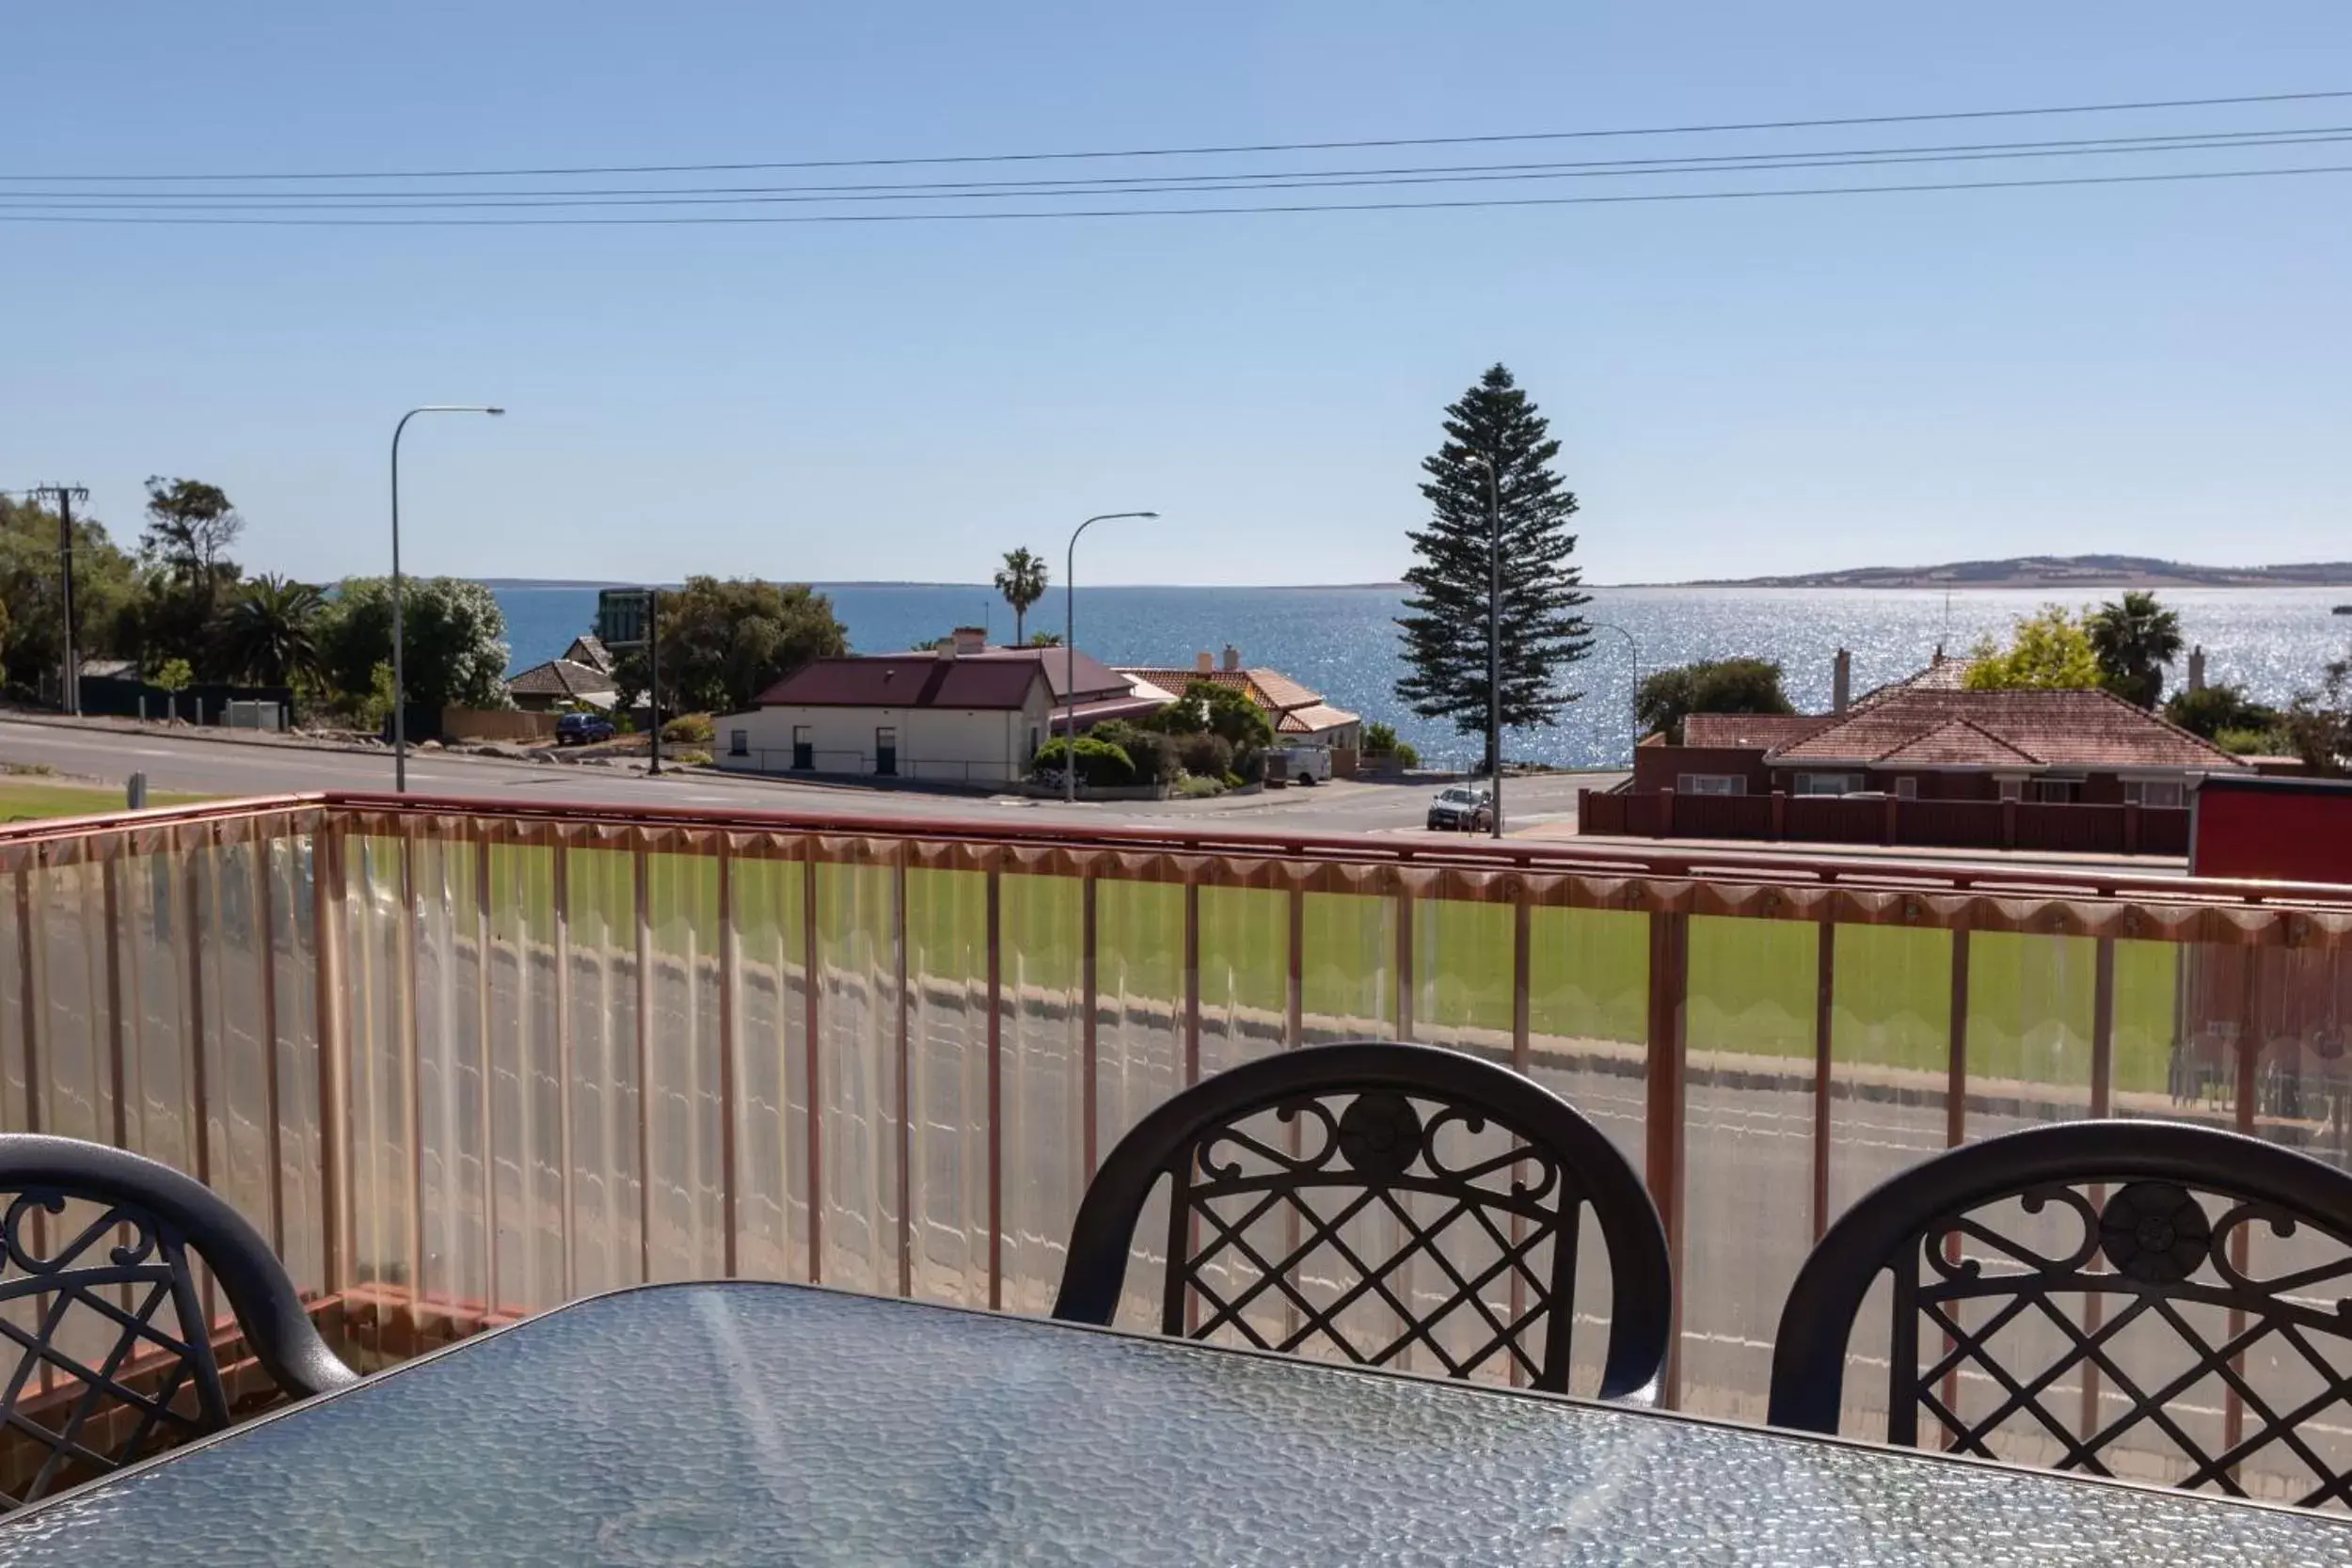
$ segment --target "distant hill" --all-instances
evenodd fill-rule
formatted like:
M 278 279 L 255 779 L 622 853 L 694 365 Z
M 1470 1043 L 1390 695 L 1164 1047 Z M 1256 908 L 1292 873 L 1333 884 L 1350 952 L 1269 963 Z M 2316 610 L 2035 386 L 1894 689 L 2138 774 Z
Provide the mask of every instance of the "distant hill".
M 2027 589 L 2240 587 L 2298 587 L 2352 585 L 2352 562 L 2216 568 L 2146 557 L 2096 554 L 2062 557 L 2026 557 L 1911 567 L 1869 567 L 1779 577 L 1706 580 L 1686 585 L 1770 588 L 2019 588 Z

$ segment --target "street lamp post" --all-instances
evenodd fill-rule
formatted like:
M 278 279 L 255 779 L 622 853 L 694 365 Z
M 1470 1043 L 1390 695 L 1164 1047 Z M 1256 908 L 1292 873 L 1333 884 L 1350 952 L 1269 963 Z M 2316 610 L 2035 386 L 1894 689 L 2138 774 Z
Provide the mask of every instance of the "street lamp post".
M 1503 837 L 1502 768 L 1500 741 L 1501 718 L 1500 653 L 1500 527 L 1499 479 L 1495 464 L 1489 455 L 1472 451 L 1466 460 L 1484 468 L 1487 476 L 1489 539 L 1487 756 L 1490 772 L 1490 833 L 1496 840 Z
M 1074 549 L 1080 536 L 1096 522 L 1124 519 L 1157 519 L 1157 512 L 1139 511 L 1092 515 L 1080 524 L 1071 537 L 1066 557 L 1065 584 L 1065 684 L 1066 718 L 1063 763 L 1066 802 L 1074 803 L 1076 772 L 1075 732 L 1076 689 L 1075 679 L 1074 590 Z
M 406 747 L 405 725 L 404 587 L 400 557 L 399 512 L 399 461 L 401 438 L 408 420 L 422 413 L 476 413 L 498 417 L 504 413 L 503 407 L 485 405 L 422 405 L 407 411 L 396 424 L 390 450 L 391 580 L 393 681 L 393 719 L 396 792 L 405 793 Z
M 1609 624 L 1587 622 L 1588 630 L 1612 632 L 1627 641 L 1631 660 L 1630 687 L 1629 700 L 1629 767 L 1631 767 L 1640 740 L 1639 701 L 1640 680 L 1638 643 L 1629 632 L 1620 626 Z

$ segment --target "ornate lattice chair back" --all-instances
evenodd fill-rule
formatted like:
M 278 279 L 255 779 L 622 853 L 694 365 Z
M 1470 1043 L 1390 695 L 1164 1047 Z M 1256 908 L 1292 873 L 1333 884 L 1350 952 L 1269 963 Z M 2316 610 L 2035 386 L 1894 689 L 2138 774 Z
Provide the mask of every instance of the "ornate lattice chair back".
M 2237 1495 L 2344 1506 L 2352 1484 L 2352 1176 L 2285 1148 L 2210 1128 L 2151 1121 L 2106 1120 L 2035 1128 L 1951 1150 L 1883 1183 L 1831 1226 L 1804 1265 L 1784 1307 L 1775 1346 L 1770 1419 L 1782 1426 L 1883 1435 L 1897 1443 Z M 1848 1384 L 1848 1363 L 1886 1370 Z
M 1588 1213 L 1604 1244 L 1610 1285 L 1598 1392 L 1615 1398 L 1646 1389 L 1664 1362 L 1673 1287 L 1662 1227 L 1635 1173 L 1604 1135 L 1570 1106 L 1527 1077 L 1465 1053 L 1407 1044 L 1357 1043 L 1297 1049 L 1207 1078 L 1145 1116 L 1113 1149 L 1089 1188 L 1075 1223 L 1056 1317 L 1108 1324 L 1128 1287 L 1129 1259 L 1148 1208 L 1165 1222 L 1142 1240 L 1160 1270 L 1155 1306 L 1163 1333 L 1565 1390 L 1569 1383 L 1579 1251 Z
M 0 1506 L 13 1508 L 225 1426 L 234 1415 L 215 1340 L 239 1338 L 274 1386 L 301 1397 L 350 1383 L 356 1376 L 328 1351 L 263 1239 L 218 1196 L 176 1170 L 123 1150 L 55 1137 L 9 1133 L 0 1142 L 0 1335 L 15 1352 L 0 1408 Z

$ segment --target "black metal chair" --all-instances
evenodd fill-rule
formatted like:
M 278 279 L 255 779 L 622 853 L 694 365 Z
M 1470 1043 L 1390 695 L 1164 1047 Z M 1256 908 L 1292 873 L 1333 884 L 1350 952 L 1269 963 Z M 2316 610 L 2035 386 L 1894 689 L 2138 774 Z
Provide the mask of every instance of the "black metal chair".
M 325 1344 L 263 1238 L 216 1194 L 168 1166 L 117 1148 L 50 1136 L 0 1134 L 0 1195 L 12 1195 L 0 1226 L 0 1335 L 19 1349 L 0 1405 L 0 1508 L 13 1508 L 230 1423 L 232 1417 L 191 1255 L 208 1268 L 256 1361 L 279 1388 L 302 1398 L 358 1380 Z
M 1884 1182 L 1830 1227 L 1801 1269 L 1781 1313 L 1768 1413 L 1772 1424 L 1830 1433 L 1838 1430 L 1851 1338 L 1878 1275 L 1891 1275 L 1887 1439 L 1920 1447 L 1923 1410 L 1931 1441 L 1964 1453 L 2033 1462 L 2233 1493 L 2283 1491 L 2308 1506 L 2352 1500 L 2352 1452 L 2344 1431 L 2352 1409 L 2352 1177 L 2288 1148 L 2205 1127 L 2150 1121 L 2107 1120 L 2034 1128 L 1952 1150 Z M 2249 1489 L 2248 1471 L 2262 1471 L 2268 1483 Z
M 1054 1316 L 1101 1325 L 1114 1319 L 1140 1215 L 1162 1179 L 1171 1181 L 1161 1332 L 1196 1338 L 1236 1337 L 1260 1348 L 1289 1352 L 1320 1344 L 1361 1364 L 1386 1365 L 1418 1345 L 1456 1378 L 1497 1362 L 1541 1390 L 1568 1386 L 1580 1220 L 1589 1203 L 1606 1246 L 1613 1291 L 1602 1396 L 1634 1396 L 1650 1386 L 1665 1359 L 1673 1287 L 1663 1228 L 1636 1174 L 1599 1131 L 1557 1096 L 1519 1073 L 1459 1052 L 1409 1044 L 1349 1043 L 1291 1050 L 1219 1073 L 1177 1095 L 1137 1122 L 1101 1165 L 1079 1208 Z M 1367 1229 L 1393 1229 L 1395 1249 L 1377 1259 L 1363 1256 Z M 1416 1299 L 1415 1260 L 1436 1299 Z

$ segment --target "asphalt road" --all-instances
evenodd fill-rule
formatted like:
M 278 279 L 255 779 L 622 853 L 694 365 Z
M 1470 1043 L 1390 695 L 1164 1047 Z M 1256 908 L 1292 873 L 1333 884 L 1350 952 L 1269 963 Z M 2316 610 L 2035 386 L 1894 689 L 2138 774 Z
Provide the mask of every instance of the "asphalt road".
M 665 805 L 851 816 L 1043 821 L 1093 826 L 1211 824 L 1241 830 L 1315 833 L 1420 832 L 1437 784 L 1338 783 L 1211 800 L 1064 804 L 1029 799 L 737 777 L 696 769 L 652 779 L 634 767 L 577 767 L 422 752 L 410 754 L 410 790 L 427 794 L 636 807 Z M 45 765 L 63 774 L 118 784 L 143 770 L 151 789 L 225 796 L 321 790 L 389 790 L 393 781 L 389 753 L 313 750 L 262 742 L 213 739 L 156 729 L 137 731 L 0 721 L 0 763 Z M 1505 781 L 1511 828 L 1561 827 L 1573 821 L 1578 789 L 1609 786 L 1618 775 L 1566 775 Z

